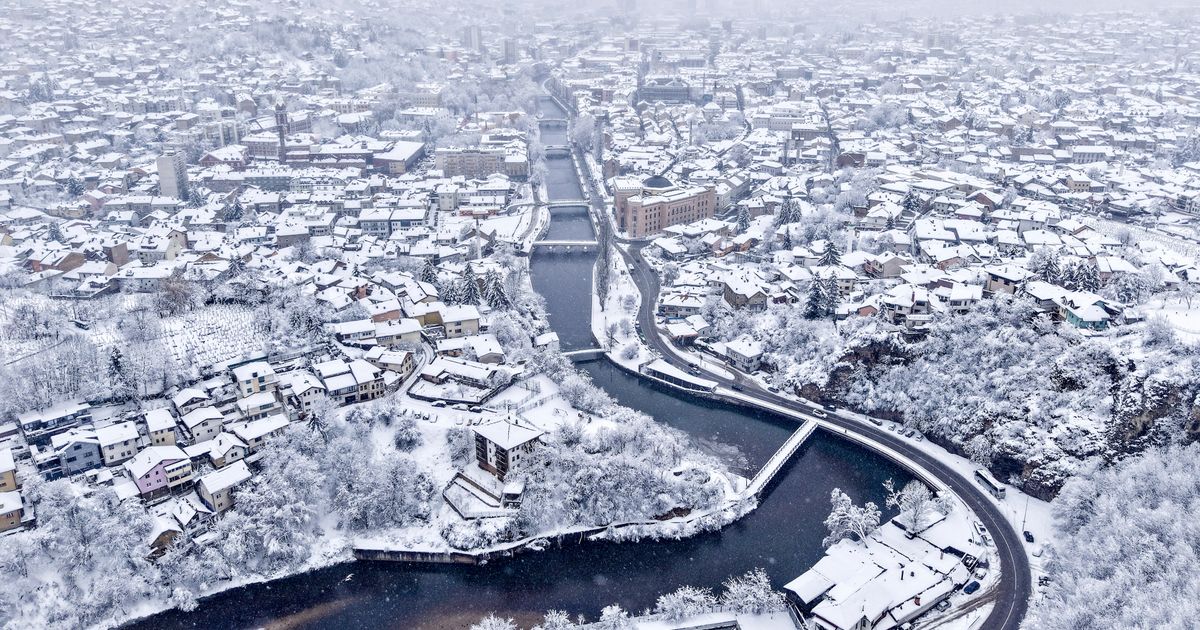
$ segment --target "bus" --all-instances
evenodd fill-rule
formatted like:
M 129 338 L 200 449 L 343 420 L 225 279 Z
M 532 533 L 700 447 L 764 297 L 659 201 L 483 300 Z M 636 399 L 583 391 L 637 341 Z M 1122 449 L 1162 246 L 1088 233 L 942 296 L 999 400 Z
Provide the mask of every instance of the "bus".
M 1000 483 L 986 470 L 980 468 L 974 472 L 976 480 L 983 486 L 996 498 L 1001 500 L 1005 498 L 1006 486 Z

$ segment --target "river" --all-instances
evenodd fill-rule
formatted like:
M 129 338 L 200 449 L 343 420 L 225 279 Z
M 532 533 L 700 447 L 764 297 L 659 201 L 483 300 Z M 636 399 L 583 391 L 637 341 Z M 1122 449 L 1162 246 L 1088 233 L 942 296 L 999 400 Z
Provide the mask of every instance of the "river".
M 889 461 L 857 445 L 817 431 L 775 479 L 756 510 L 725 529 L 680 541 L 624 543 L 598 542 L 522 554 L 482 566 L 415 565 L 381 562 L 358 562 L 232 590 L 204 599 L 194 612 L 168 611 L 132 625 L 140 630 L 203 627 L 244 628 L 265 626 L 294 628 L 359 627 L 463 629 L 491 611 L 532 626 L 548 608 L 595 618 L 603 606 L 619 602 L 626 610 L 639 611 L 652 606 L 657 596 L 686 584 L 716 588 L 727 578 L 761 566 L 779 586 L 800 574 L 820 558 L 831 489 L 840 487 L 858 502 L 870 500 L 883 505 L 882 483 L 889 477 L 903 483 L 911 476 Z M 687 433 L 698 445 L 728 460 L 741 472 L 755 471 L 782 444 L 796 425 L 786 419 L 694 397 L 644 381 L 603 360 L 580 365 L 619 402 Z M 590 279 L 595 253 L 553 254 L 535 253 L 530 264 L 534 286 L 546 299 L 549 320 L 564 350 L 590 347 Z M 549 160 L 548 188 L 552 200 L 580 199 L 581 193 L 570 159 Z M 578 210 L 554 211 L 549 238 L 580 238 L 592 234 L 584 205 Z

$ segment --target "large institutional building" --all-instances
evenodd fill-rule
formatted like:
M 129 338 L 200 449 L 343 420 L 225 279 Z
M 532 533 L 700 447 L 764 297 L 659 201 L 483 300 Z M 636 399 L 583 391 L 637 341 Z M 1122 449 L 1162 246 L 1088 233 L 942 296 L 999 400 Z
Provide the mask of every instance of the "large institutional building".
M 709 186 L 677 187 L 669 180 L 661 176 L 653 176 L 642 180 L 632 177 L 614 177 L 615 209 L 618 228 L 629 237 L 636 238 L 659 233 L 668 226 L 689 223 L 714 216 L 717 203 L 715 187 Z

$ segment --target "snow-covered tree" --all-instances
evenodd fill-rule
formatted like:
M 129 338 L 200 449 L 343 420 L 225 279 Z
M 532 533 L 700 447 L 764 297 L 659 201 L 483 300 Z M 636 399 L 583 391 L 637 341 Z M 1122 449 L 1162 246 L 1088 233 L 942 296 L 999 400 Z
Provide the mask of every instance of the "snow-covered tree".
M 437 268 L 433 261 L 432 257 L 425 258 L 425 263 L 421 270 L 419 281 L 427 283 L 436 287 L 439 284 Z
M 869 502 L 862 506 L 855 506 L 849 496 L 836 487 L 831 493 L 832 510 L 824 523 L 830 532 L 823 542 L 824 546 L 830 546 L 846 538 L 853 537 L 868 545 L 868 535 L 879 527 L 881 513 L 879 509 L 873 502 Z
M 820 280 L 822 287 L 822 294 L 824 298 L 823 309 L 825 315 L 836 317 L 840 306 L 841 296 L 836 274 L 830 274 L 829 276 Z
M 66 192 L 72 197 L 78 197 L 85 192 L 85 188 L 83 182 L 73 175 L 71 175 L 66 182 Z
M 757 568 L 745 574 L 726 580 L 723 585 L 725 589 L 720 599 L 722 605 L 738 613 L 745 614 L 762 614 L 783 611 L 787 605 L 786 597 L 772 588 L 770 579 L 762 568 Z
M 818 264 L 824 266 L 839 266 L 841 263 L 841 252 L 840 247 L 832 240 L 827 242 L 824 250 L 819 260 Z
M 1196 528 L 1194 515 L 1200 510 L 1200 446 L 1195 444 L 1156 449 L 1109 466 L 1094 466 L 1066 483 L 1053 505 L 1054 527 L 1047 569 L 1052 577 L 1044 596 L 1032 600 L 1027 626 L 1042 628 L 1090 628 L 1108 630 L 1133 627 L 1156 628 L 1188 628 L 1200 617 L 1200 602 L 1189 594 L 1200 592 L 1200 572 L 1196 571 L 1195 549 L 1200 548 L 1200 528 Z
M 1100 285 L 1099 270 L 1097 266 L 1094 262 L 1087 262 L 1080 265 L 1077 270 L 1076 281 L 1079 290 L 1095 293 L 1100 290 Z
M 739 205 L 737 212 L 736 225 L 739 233 L 744 233 L 749 229 L 751 222 L 750 212 L 747 206 L 743 205 Z
M 888 479 L 884 485 L 887 494 L 886 505 L 899 511 L 901 519 L 912 532 L 920 532 L 925 528 L 936 510 L 937 504 L 929 488 L 924 484 L 915 480 L 909 482 L 900 489 L 896 488 L 892 479 Z
M 617 604 L 612 604 L 602 609 L 600 618 L 594 626 L 598 630 L 632 630 L 633 625 L 629 615 L 622 607 Z
M 489 270 L 484 277 L 484 285 L 483 296 L 488 305 L 497 310 L 506 310 L 512 308 L 512 303 L 510 299 L 504 282 L 498 272 L 494 270 Z
M 506 618 L 496 617 L 495 614 L 490 614 L 478 622 L 470 626 L 470 630 L 518 630 L 516 623 L 510 618 Z
M 827 315 L 828 297 L 827 299 L 825 288 L 820 278 L 815 277 L 810 281 L 806 295 L 804 309 L 804 317 L 811 320 L 819 319 Z
M 801 219 L 802 215 L 800 209 L 799 202 L 794 198 L 790 197 L 783 200 L 776 213 L 774 223 L 777 227 L 797 222 Z
M 224 216 L 224 221 L 228 223 L 235 223 L 241 220 L 245 214 L 243 205 L 241 203 L 240 198 L 235 198 L 234 203 L 226 209 Z
M 1049 248 L 1040 248 L 1031 255 L 1028 264 L 1029 270 L 1036 274 L 1045 282 L 1057 284 L 1062 282 L 1059 256 L 1057 251 Z
M 479 305 L 482 300 L 481 293 L 477 277 L 471 265 L 467 264 L 464 268 L 459 284 L 459 291 L 458 302 L 462 304 L 473 305 Z
M 677 590 L 659 597 L 656 603 L 654 612 L 663 616 L 669 620 L 679 620 L 709 612 L 718 602 L 711 590 L 689 586 L 683 586 Z
M 571 620 L 569 615 L 565 611 L 557 610 L 550 610 L 544 615 L 542 623 L 534 626 L 532 630 L 570 630 L 576 626 Z

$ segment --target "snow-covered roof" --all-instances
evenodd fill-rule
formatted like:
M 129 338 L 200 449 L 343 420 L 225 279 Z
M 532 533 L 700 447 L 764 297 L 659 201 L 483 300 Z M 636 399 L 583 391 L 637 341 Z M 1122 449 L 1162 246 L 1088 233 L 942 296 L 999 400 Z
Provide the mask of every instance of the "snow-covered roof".
M 250 479 L 252 475 L 245 461 L 241 460 L 200 477 L 198 484 L 202 486 L 209 495 L 215 494 L 238 485 Z
M 537 439 L 542 435 L 543 431 L 533 427 L 506 420 L 501 420 L 473 428 L 474 432 L 507 451 Z

